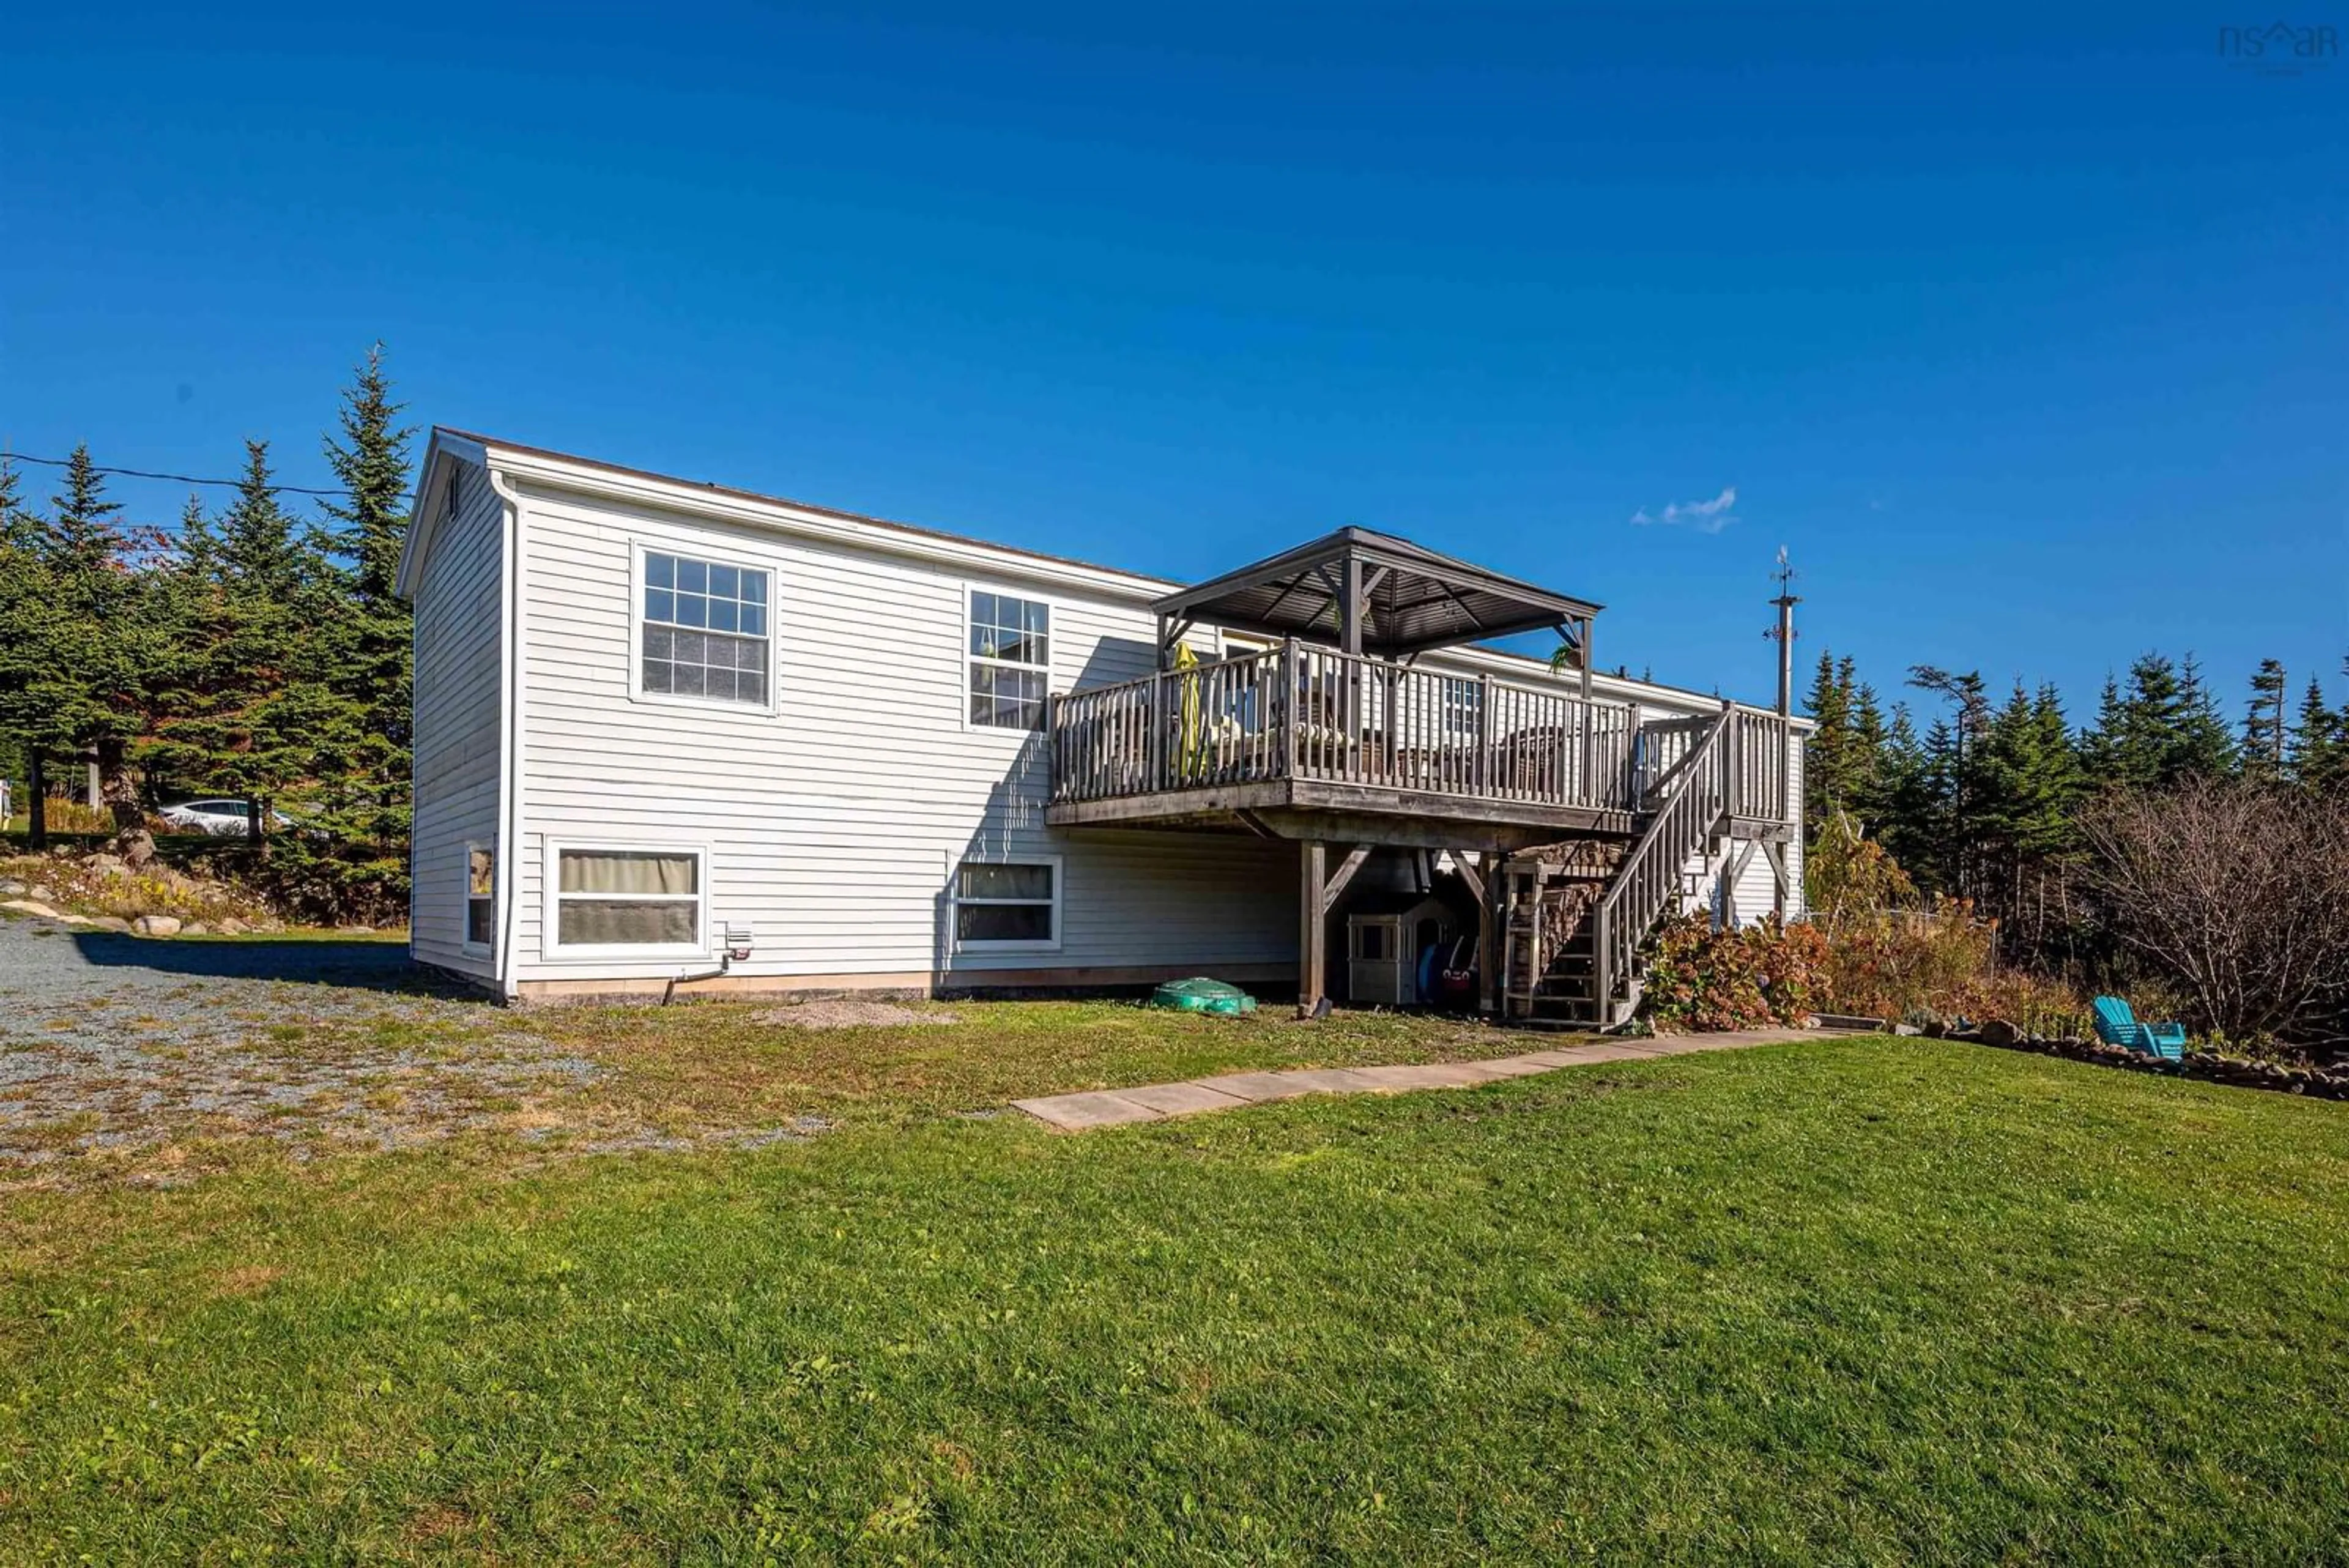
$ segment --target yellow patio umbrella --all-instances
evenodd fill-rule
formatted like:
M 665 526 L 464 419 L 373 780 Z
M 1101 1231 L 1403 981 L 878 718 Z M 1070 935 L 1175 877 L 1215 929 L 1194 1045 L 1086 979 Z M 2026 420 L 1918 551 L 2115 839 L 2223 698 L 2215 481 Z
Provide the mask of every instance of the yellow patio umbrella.
M 1188 644 L 1178 644 L 1172 664 L 1180 678 L 1178 706 L 1180 776 L 1187 783 L 1204 770 L 1205 733 L 1198 659 Z

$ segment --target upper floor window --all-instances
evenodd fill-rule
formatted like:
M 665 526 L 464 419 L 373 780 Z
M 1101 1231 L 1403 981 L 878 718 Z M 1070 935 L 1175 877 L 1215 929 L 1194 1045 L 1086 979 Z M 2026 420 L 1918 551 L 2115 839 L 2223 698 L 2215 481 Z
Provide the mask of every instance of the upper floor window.
M 640 638 L 640 688 L 641 692 L 765 706 L 770 697 L 769 573 L 764 570 L 647 551 L 645 556 Z
M 969 719 L 973 724 L 1034 730 L 1041 726 L 1050 670 L 1050 609 L 1047 604 L 989 592 L 973 591 L 969 598 L 968 667 Z
M 1482 713 L 1484 691 L 1481 682 L 1472 679 L 1444 678 L 1442 687 L 1442 711 L 1444 729 L 1450 733 L 1473 735 L 1477 732 Z

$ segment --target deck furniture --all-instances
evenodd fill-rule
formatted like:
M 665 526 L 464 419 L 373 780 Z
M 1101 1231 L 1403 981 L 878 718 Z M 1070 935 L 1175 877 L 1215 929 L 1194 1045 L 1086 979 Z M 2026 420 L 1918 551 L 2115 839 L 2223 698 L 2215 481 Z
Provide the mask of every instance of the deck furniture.
M 2171 1061 L 2182 1060 L 2187 1035 L 2182 1024 L 2175 1022 L 2156 1024 L 2137 1022 L 2127 1001 L 2113 996 L 2098 996 L 2093 1003 L 2095 1033 L 2105 1044 L 2122 1046 L 2147 1055 Z

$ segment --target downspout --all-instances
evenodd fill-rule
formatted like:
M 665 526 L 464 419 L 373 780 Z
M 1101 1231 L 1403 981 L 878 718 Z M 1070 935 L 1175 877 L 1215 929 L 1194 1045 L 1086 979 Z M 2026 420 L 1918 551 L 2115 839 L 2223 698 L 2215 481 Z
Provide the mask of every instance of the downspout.
M 725 976 L 730 971 L 733 954 L 730 951 L 723 954 L 716 966 L 698 971 L 682 971 L 669 978 L 664 989 L 661 1005 L 665 1007 L 672 1003 L 678 985 L 684 983 L 689 983 Z
M 492 979 L 502 998 L 511 1002 L 520 994 L 513 957 L 519 922 L 517 892 L 523 838 L 522 752 L 524 732 L 523 675 L 525 667 L 521 642 L 523 621 L 523 500 L 505 475 L 492 465 L 484 464 L 489 482 L 505 509 L 502 595 L 503 623 L 501 640 L 501 716 L 503 733 L 499 763 L 502 820 L 497 883 L 497 937 Z

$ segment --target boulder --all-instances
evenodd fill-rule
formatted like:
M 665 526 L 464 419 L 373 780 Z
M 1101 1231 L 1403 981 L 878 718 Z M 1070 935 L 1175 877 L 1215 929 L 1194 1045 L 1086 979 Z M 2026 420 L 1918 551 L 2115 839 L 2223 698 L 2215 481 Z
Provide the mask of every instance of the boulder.
M 13 879 L 0 879 L 0 898 L 12 898 L 26 896 L 29 891 L 27 884 Z
M 36 901 L 47 903 L 54 902 L 57 896 L 54 889 L 46 885 L 35 884 L 30 888 L 26 896 Z
M 128 863 L 123 857 L 110 853 L 98 853 L 88 857 L 83 863 L 88 869 L 106 875 L 112 876 L 126 874 L 129 869 Z
M 0 909 L 21 914 L 45 919 L 56 919 L 61 918 L 58 911 L 43 902 L 27 898 L 16 898 L 0 903 Z
M 2012 1046 L 2018 1044 L 2022 1033 L 2013 1023 L 2003 1019 L 1991 1018 L 1983 1022 L 1980 1027 L 1979 1037 L 1983 1044 L 1994 1046 Z
M 1924 1032 L 1916 1025 L 1903 1022 L 1892 1025 L 1891 1032 L 1895 1036 L 1909 1037 L 1920 1037 Z
M 142 914 L 131 922 L 131 929 L 140 935 L 152 937 L 170 937 L 181 934 L 184 923 L 176 917 L 159 914 Z
M 218 929 L 221 934 L 231 935 L 238 935 L 244 934 L 252 929 L 246 921 L 235 917 L 229 917 L 219 923 Z
M 133 929 L 130 921 L 120 917 L 108 915 L 87 918 L 86 923 L 97 929 L 121 934 L 129 934 Z
M 180 934 L 186 936 L 199 936 L 211 934 L 210 929 L 204 922 L 192 920 L 182 925 Z

